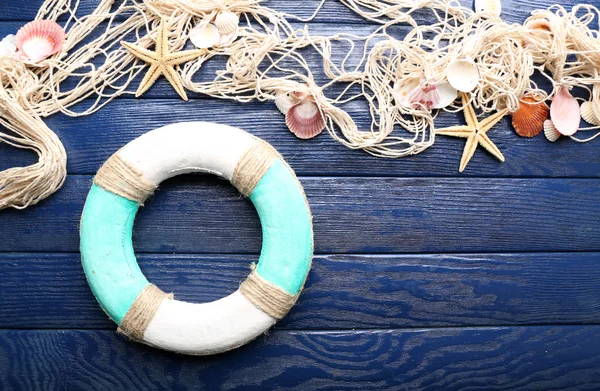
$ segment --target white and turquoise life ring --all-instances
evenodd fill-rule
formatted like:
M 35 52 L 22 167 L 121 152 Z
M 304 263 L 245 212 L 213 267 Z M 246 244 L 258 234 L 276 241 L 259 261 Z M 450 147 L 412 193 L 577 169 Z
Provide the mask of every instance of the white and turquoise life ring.
M 242 130 L 224 125 L 202 122 L 178 123 L 154 130 L 132 141 L 112 156 L 98 172 L 86 201 L 81 221 L 81 247 L 82 263 L 89 285 L 104 311 L 118 324 L 120 331 L 132 339 L 164 349 L 192 355 L 204 355 L 222 352 L 241 346 L 265 332 L 293 306 L 305 282 L 313 257 L 313 239 L 311 215 L 303 189 L 294 173 L 272 146 Z M 163 180 L 177 175 L 192 172 L 211 173 L 227 179 L 251 200 L 257 210 L 262 227 L 262 249 L 257 265 L 237 291 L 217 301 L 202 304 L 179 301 L 150 284 L 139 268 L 132 245 L 132 227 L 138 208 Z

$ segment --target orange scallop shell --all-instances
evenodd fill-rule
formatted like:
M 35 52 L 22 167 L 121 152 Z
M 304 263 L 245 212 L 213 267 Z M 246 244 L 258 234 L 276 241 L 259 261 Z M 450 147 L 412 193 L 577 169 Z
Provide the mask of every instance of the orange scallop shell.
M 543 131 L 544 127 L 544 122 L 548 117 L 549 109 L 548 105 L 535 96 L 530 94 L 523 97 L 520 101 L 519 109 L 512 114 L 512 124 L 517 134 L 522 137 L 534 137 Z

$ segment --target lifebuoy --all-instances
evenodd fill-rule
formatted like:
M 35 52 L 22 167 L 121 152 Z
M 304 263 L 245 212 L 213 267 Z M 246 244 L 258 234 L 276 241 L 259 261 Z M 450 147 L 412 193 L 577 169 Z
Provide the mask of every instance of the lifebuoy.
M 81 220 L 81 247 L 82 263 L 89 285 L 104 311 L 118 324 L 120 331 L 135 340 L 164 349 L 187 354 L 202 355 L 223 352 L 245 344 L 267 330 L 293 306 L 305 282 L 313 256 L 313 239 L 311 215 L 303 190 L 294 173 L 272 146 L 242 130 L 224 125 L 202 122 L 176 123 L 154 130 L 132 141 L 112 156 L 98 172 L 87 198 Z M 138 208 L 164 179 L 189 172 L 207 172 L 226 178 L 253 202 L 261 221 L 263 238 L 261 254 L 256 267 L 236 292 L 217 301 L 199 304 L 179 301 L 149 283 L 139 268 L 132 245 L 132 227 Z

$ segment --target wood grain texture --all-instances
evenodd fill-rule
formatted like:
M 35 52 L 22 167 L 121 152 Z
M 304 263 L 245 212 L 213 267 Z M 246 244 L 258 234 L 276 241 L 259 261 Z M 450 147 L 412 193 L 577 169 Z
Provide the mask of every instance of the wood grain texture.
M 3 12 L 0 18 L 6 21 L 27 21 L 34 18 L 44 0 L 29 0 L 19 3 L 19 7 L 14 7 L 13 0 L 0 0 L 0 8 Z M 327 0 L 319 13 L 313 22 L 322 22 L 350 24 L 357 23 L 364 23 L 364 20 L 345 7 L 340 5 L 337 1 Z M 299 1 L 293 0 L 263 0 L 261 4 L 277 11 L 292 13 L 302 18 L 311 16 L 320 3 L 320 0 Z M 528 17 L 532 8 L 532 3 L 525 0 L 502 0 L 502 18 L 509 22 L 522 22 Z M 98 4 L 98 0 L 81 0 L 77 15 L 83 15 L 91 13 Z M 536 0 L 534 9 L 545 9 L 557 3 L 551 0 Z M 416 12 L 415 19 L 421 23 L 428 23 L 429 19 L 424 12 Z M 567 9 L 579 2 L 573 0 L 564 0 L 559 3 Z M 472 7 L 472 0 L 459 0 L 464 7 Z M 116 5 L 122 4 L 123 0 L 115 0 Z
M 463 326 L 600 323 L 600 253 L 523 253 L 517 254 L 435 255 L 327 255 L 315 257 L 308 281 L 298 303 L 276 327 L 284 329 L 350 329 Z M 115 329 L 114 325 L 99 307 L 88 286 L 81 267 L 79 254 L 19 254 L 1 253 L 0 262 L 0 328 Z M 142 254 L 138 256 L 143 273 L 164 291 L 175 293 L 177 299 L 195 302 L 206 302 L 216 300 L 236 290 L 249 271 L 249 264 L 258 258 L 254 255 L 170 255 Z
M 600 209 L 596 206 L 600 196 L 600 187 L 596 179 L 527 179 L 349 178 L 306 177 L 302 180 L 313 215 L 316 253 L 421 253 L 552 251 L 600 251 Z M 137 252 L 184 253 L 259 253 L 261 241 L 260 223 L 251 202 L 243 197 L 227 182 L 211 176 L 187 175 L 164 182 L 154 196 L 139 213 L 134 228 L 134 246 Z M 79 248 L 79 223 L 84 201 L 93 179 L 88 176 L 69 176 L 63 188 L 38 206 L 23 211 L 3 210 L 3 223 L 0 227 L 1 251 L 74 252 Z
M 361 151 L 350 151 L 324 134 L 315 140 L 305 141 L 296 139 L 287 130 L 284 119 L 272 102 L 244 104 L 221 100 L 206 101 L 207 97 L 199 94 L 189 94 L 195 99 L 187 104 L 181 102 L 171 86 L 164 80 L 160 80 L 141 100 L 131 101 L 133 92 L 143 76 L 143 71 L 132 85 L 131 92 L 94 115 L 76 119 L 58 115 L 47 120 L 49 126 L 56 131 L 66 145 L 69 155 L 68 171 L 72 174 L 93 174 L 110 153 L 132 139 L 156 127 L 176 121 L 203 120 L 226 123 L 241 127 L 270 141 L 294 164 L 300 175 L 409 176 L 455 176 L 465 141 L 438 136 L 437 143 L 423 154 L 398 160 L 376 159 Z M 521 177 L 600 177 L 600 156 L 593 144 L 581 145 L 564 138 L 553 145 L 540 136 L 534 139 L 524 139 L 516 136 L 507 117 L 489 135 L 507 158 L 507 162 L 502 164 L 485 152 L 478 152 L 464 174 L 468 176 Z M 0 169 L 30 164 L 36 160 L 33 154 L 0 144 Z M 369 129 L 371 121 L 366 102 L 357 101 L 344 106 L 362 130 Z M 316 34 L 333 34 L 348 32 L 346 24 L 332 23 L 325 17 L 324 21 L 310 23 L 311 33 Z M 321 69 L 321 57 L 314 51 L 308 50 L 304 52 L 319 85 L 328 81 Z M 198 80 L 206 80 L 218 70 L 224 68 L 225 58 L 208 60 L 198 75 Z M 435 121 L 438 129 L 464 122 L 461 115 L 444 113 Z M 0 22 L 0 36 L 16 32 L 21 22 Z M 352 27 L 352 34 L 367 35 L 377 27 L 372 24 L 362 23 Z M 508 4 L 505 9 L 507 19 L 517 21 L 523 8 L 514 8 Z M 388 32 L 399 39 L 408 31 L 406 26 L 397 26 Z M 344 13 L 345 7 L 330 1 L 326 3 L 323 15 L 328 15 L 328 9 L 332 8 Z M 96 2 L 82 1 L 81 10 L 87 13 Z M 345 56 L 342 50 L 334 50 L 334 59 L 340 60 Z M 305 7 L 314 8 L 317 2 L 293 8 L 302 13 Z M 60 88 L 67 90 L 77 82 L 74 78 Z M 350 58 L 350 63 L 359 63 L 359 52 Z M 538 83 L 543 87 L 550 86 L 544 78 L 539 78 Z M 82 110 L 89 105 L 89 99 L 74 110 Z M 334 96 L 343 86 L 334 87 L 329 95 Z M 419 22 L 426 23 L 428 19 L 424 16 Z M 580 90 L 579 96 L 587 98 Z M 28 14 L 27 7 L 22 12 Z M 148 113 L 154 114 L 150 119 Z
M 596 369 L 600 358 L 600 326 L 571 326 L 567 327 L 535 327 L 390 330 L 347 332 L 301 332 L 275 331 L 231 353 L 204 358 L 187 357 L 164 352 L 142 345 L 130 342 L 110 331 L 0 331 L 0 389 L 17 389 L 29 384 L 28 390 L 165 390 L 169 389 L 192 390 L 420 390 L 596 390 L 600 385 L 600 372 Z
M 290 133 L 285 124 L 285 119 L 271 103 L 255 104 L 244 104 L 226 101 L 206 100 L 196 100 L 187 103 L 171 100 L 118 100 L 91 116 L 73 118 L 58 114 L 49 118 L 45 121 L 60 137 L 68 153 L 68 173 L 73 174 L 94 174 L 104 161 L 127 142 L 155 128 L 178 121 L 209 121 L 223 123 L 242 128 L 270 142 L 282 153 L 299 175 L 362 176 L 456 176 L 461 155 L 464 148 L 464 140 L 447 137 L 438 137 L 434 146 L 419 155 L 397 159 L 375 158 L 362 151 L 350 150 L 335 141 L 327 134 L 323 134 L 312 140 L 299 140 Z M 506 157 L 506 162 L 502 164 L 484 150 L 477 151 L 462 176 L 515 177 L 600 177 L 600 143 L 579 144 L 565 138 L 552 145 L 541 136 L 533 139 L 520 138 L 512 129 L 509 118 L 505 118 L 498 127 L 490 132 L 490 136 Z M 0 169 L 21 165 L 32 164 L 36 159 L 32 153 L 0 144 Z M 367 128 L 369 123 L 368 114 L 359 102 L 348 105 L 348 110 L 361 128 Z M 464 122 L 460 115 L 444 114 L 437 119 L 438 126 L 449 126 Z
M 356 390 L 600 390 L 600 208 L 600 155 L 597 142 L 580 145 L 565 139 L 551 145 L 542 138 L 519 139 L 506 117 L 489 135 L 508 159 L 503 165 L 483 151 L 477 152 L 463 175 L 456 173 L 465 141 L 442 137 L 425 154 L 396 160 L 374 158 L 361 151 L 350 151 L 324 134 L 311 141 L 296 140 L 286 129 L 284 119 L 271 102 L 246 104 L 215 100 L 195 93 L 188 104 L 179 101 L 171 87 L 162 79 L 139 101 L 126 94 L 90 117 L 76 118 L 54 115 L 46 123 L 61 136 L 69 155 L 66 187 L 33 209 L 0 211 L 0 390 Z M 269 334 L 236 351 L 204 359 L 179 356 L 127 341 L 113 332 L 115 327 L 96 303 L 80 267 L 78 224 L 92 175 L 111 154 L 138 135 L 175 121 L 216 121 L 240 127 L 272 143 L 301 175 L 315 219 L 316 257 L 304 292 L 295 308 Z M 179 299 L 200 302 L 215 300 L 235 290 L 260 250 L 260 225 L 253 207 L 228 184 L 213 177 L 189 176 L 167 181 L 141 211 L 135 226 L 134 243 L 144 274 L 166 291 L 174 291 Z M 312 34 L 354 33 L 366 36 L 378 26 L 365 22 L 337 1 L 328 0 L 315 20 L 308 25 Z M 0 39 L 33 18 L 43 0 L 0 0 Z M 0 144 L 0 169 L 36 162 L 35 155 Z M 503 18 L 510 23 L 522 23 L 532 9 L 532 3 L 522 0 L 503 0 Z M 308 17 L 320 1 L 270 0 L 261 4 Z M 364 101 L 344 106 L 363 130 L 371 123 Z M 325 82 L 318 56 L 309 50 L 304 52 L 319 84 Z M 442 114 L 435 122 L 440 128 L 462 123 L 462 115 Z M 209 77 L 225 63 L 223 58 L 205 63 L 198 77 Z M 90 13 L 100 0 L 81 0 L 78 15 Z M 431 16 L 421 10 L 414 15 L 418 23 L 427 24 Z M 401 26 L 390 30 L 390 35 L 401 39 L 407 28 Z M 554 0 L 540 0 L 534 8 L 548 8 Z M 569 10 L 574 0 L 560 2 Z

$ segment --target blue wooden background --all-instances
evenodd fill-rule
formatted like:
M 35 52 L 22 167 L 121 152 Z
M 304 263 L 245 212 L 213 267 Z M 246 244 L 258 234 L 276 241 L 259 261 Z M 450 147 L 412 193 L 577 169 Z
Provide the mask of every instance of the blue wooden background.
M 180 101 L 163 79 L 141 99 L 124 96 L 90 117 L 72 118 L 57 114 L 46 121 L 60 137 L 69 153 L 68 177 L 63 189 L 47 200 L 25 211 L 7 210 L 0 212 L 0 390 L 148 390 L 152 389 L 339 390 L 417 390 L 600 389 L 600 140 L 582 146 L 566 139 L 550 145 L 542 136 L 532 139 L 518 138 L 506 117 L 490 135 L 507 158 L 503 165 L 480 149 L 461 176 L 457 171 L 465 140 L 441 137 L 422 155 L 396 160 L 378 159 L 335 143 L 326 133 L 311 141 L 299 141 L 286 130 L 284 119 L 271 103 L 241 104 L 193 95 L 189 104 Z M 207 120 L 239 126 L 271 142 L 288 160 L 303 182 L 314 216 L 316 256 L 304 293 L 290 314 L 265 336 L 233 352 L 205 358 L 180 356 L 128 341 L 115 333 L 115 327 L 101 311 L 86 283 L 78 251 L 78 226 L 84 200 L 95 171 L 115 151 L 130 140 L 158 126 L 185 120 Z M 235 290 L 260 250 L 260 226 L 252 205 L 223 180 L 204 176 L 187 176 L 167 181 L 140 212 L 135 224 L 134 243 L 143 272 L 165 291 L 174 291 L 180 299 L 201 302 L 217 299 Z M 309 28 L 316 33 L 367 33 L 375 29 L 336 1 L 329 0 Z M 42 0 L 0 0 L 0 37 L 13 32 L 34 16 Z M 35 162 L 35 155 L 0 144 L 0 169 Z M 274 8 L 310 16 L 318 1 L 276 0 L 264 2 Z M 505 21 L 522 22 L 531 10 L 531 2 L 520 0 L 503 1 Z M 364 101 L 345 106 L 364 128 L 369 120 Z M 438 118 L 439 127 L 459 123 L 462 116 L 445 114 Z M 96 0 L 81 0 L 81 13 L 91 12 Z M 318 56 L 307 52 L 309 63 L 318 69 Z M 208 62 L 206 72 L 213 73 L 222 62 Z M 554 1 L 540 0 L 535 7 L 548 7 Z

